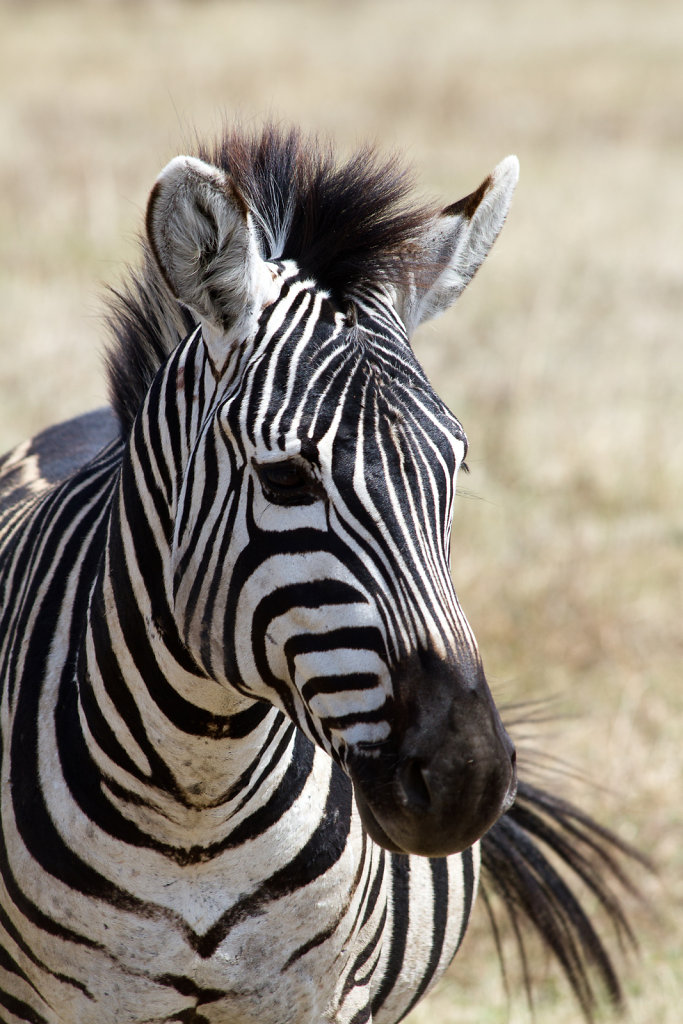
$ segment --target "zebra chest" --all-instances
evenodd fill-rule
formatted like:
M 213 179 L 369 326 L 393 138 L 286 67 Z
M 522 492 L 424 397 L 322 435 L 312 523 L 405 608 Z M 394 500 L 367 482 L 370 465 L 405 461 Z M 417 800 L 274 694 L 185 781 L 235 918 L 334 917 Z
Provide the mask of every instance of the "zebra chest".
M 11 858 L 32 907 L 22 926 L 31 954 L 18 957 L 27 985 L 16 983 L 16 993 L 32 1010 L 25 1018 L 51 1024 L 168 1024 L 181 1021 L 201 1024 L 314 1024 L 347 1019 L 339 1016 L 346 976 L 370 928 L 376 929 L 384 893 L 376 891 L 368 914 L 368 880 L 376 871 L 382 853 L 365 840 L 346 785 L 339 789 L 337 771 L 325 755 L 316 753 L 307 782 L 286 815 L 252 830 L 243 842 L 226 842 L 211 855 L 183 866 L 152 848 L 134 848 L 84 820 L 81 811 L 62 802 L 59 834 L 70 837 L 61 854 L 42 861 L 7 830 Z M 5 949 L 18 956 L 12 934 L 0 935 Z
M 323 1020 L 337 1020 L 339 978 L 355 945 L 351 929 L 345 928 L 330 893 L 320 891 L 316 885 L 311 892 L 289 902 L 287 907 L 273 908 L 233 924 L 230 932 L 210 951 L 225 920 L 219 916 L 211 928 L 191 936 L 187 931 L 181 936 L 163 929 L 133 956 L 114 968 L 108 956 L 97 974 L 90 972 L 88 984 L 98 1011 L 83 1004 L 76 1016 L 71 1009 L 60 1021 L 106 1024 L 141 1024 L 183 1021 L 206 1024 L 318 1024 Z
M 75 975 L 89 990 L 86 1001 L 74 991 L 57 1019 L 62 1024 L 158 1024 L 178 1021 L 209 1024 L 319 1024 L 324 1020 L 337 1021 L 343 979 L 364 938 L 360 933 L 361 895 L 353 892 L 358 865 L 351 847 L 326 875 L 270 900 L 263 891 L 232 899 L 220 896 L 214 884 L 177 882 L 175 901 L 169 901 L 168 913 L 141 920 L 109 937 L 106 950 L 88 952 Z

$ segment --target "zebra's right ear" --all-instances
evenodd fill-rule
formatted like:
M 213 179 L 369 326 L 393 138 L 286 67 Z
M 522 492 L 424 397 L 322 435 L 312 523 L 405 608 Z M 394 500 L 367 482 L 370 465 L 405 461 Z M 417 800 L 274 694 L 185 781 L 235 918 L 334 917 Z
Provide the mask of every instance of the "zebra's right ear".
M 147 232 L 155 259 L 173 294 L 210 326 L 207 342 L 227 348 L 238 335 L 246 336 L 253 327 L 273 288 L 273 279 L 260 254 L 249 208 L 229 175 L 220 169 L 193 157 L 180 156 L 173 159 L 159 175 L 149 199 L 146 220 Z

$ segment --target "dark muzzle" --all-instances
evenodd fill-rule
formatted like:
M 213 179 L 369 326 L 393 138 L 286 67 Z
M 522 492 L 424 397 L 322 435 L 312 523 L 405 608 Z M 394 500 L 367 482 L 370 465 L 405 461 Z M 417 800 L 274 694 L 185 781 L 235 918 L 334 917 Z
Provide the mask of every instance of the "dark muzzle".
M 421 655 L 395 673 L 395 716 L 393 736 L 385 743 L 370 750 L 355 750 L 346 758 L 361 818 L 370 838 L 391 851 L 441 857 L 464 850 L 478 840 L 513 803 L 516 790 L 515 749 L 503 727 L 478 660 L 464 669 L 429 655 Z

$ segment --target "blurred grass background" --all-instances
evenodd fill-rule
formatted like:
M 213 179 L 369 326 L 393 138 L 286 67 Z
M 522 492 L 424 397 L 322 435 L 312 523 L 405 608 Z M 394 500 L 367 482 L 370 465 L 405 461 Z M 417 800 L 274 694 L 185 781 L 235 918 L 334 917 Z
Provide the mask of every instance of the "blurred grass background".
M 471 190 L 506 152 L 517 152 L 523 172 L 511 215 L 495 251 L 455 311 L 422 331 L 415 345 L 431 378 L 466 427 L 471 443 L 471 477 L 462 479 L 454 533 L 454 579 L 476 634 L 499 703 L 552 696 L 565 714 L 537 743 L 581 770 L 591 784 L 557 783 L 592 813 L 653 857 L 660 875 L 642 877 L 645 905 L 632 908 L 642 954 L 624 966 L 633 1024 L 679 1024 L 683 1002 L 683 627 L 683 5 L 672 0 L 527 0 L 330 2 L 297 0 L 37 3 L 0 1 L 0 451 L 50 423 L 103 403 L 102 286 L 119 282 L 126 261 L 136 260 L 136 237 L 150 184 L 168 158 L 236 116 L 250 124 L 270 116 L 333 136 L 343 154 L 367 137 L 406 153 L 426 191 L 450 202 Z M 413 1024 L 493 1024 L 530 1020 L 512 972 L 510 1003 L 504 993 L 482 907 L 442 987 L 410 1019 Z M 539 982 L 536 1020 L 567 1024 L 579 1016 L 566 990 L 534 955 Z

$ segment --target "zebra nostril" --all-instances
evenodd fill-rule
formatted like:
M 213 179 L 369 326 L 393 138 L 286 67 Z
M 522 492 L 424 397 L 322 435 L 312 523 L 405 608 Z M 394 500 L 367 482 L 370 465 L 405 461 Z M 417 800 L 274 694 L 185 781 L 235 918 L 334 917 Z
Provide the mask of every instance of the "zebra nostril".
M 419 811 L 426 811 L 431 808 L 432 800 L 424 768 L 418 759 L 411 758 L 405 761 L 401 766 L 398 773 L 401 801 L 407 809 Z

